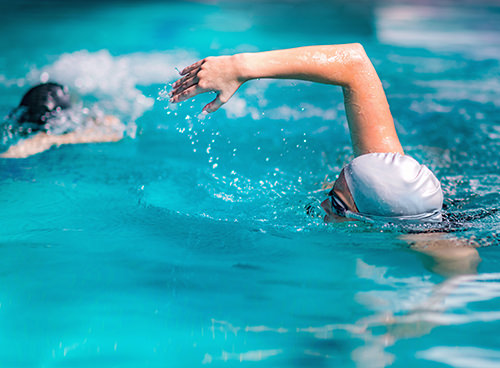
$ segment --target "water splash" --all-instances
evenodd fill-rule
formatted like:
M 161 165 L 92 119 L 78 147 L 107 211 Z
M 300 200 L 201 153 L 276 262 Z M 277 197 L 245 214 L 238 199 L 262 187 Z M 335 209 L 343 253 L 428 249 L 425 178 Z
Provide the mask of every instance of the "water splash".
M 165 83 L 173 80 L 178 75 L 174 67 L 189 63 L 194 59 L 192 55 L 184 51 L 157 53 L 139 53 L 117 56 L 111 55 L 109 51 L 105 50 L 94 52 L 84 50 L 61 55 L 53 64 L 33 69 L 25 79 L 30 85 L 51 80 L 68 86 L 70 90 L 83 97 L 89 97 L 94 100 L 98 100 L 98 106 L 109 114 L 115 114 L 127 122 L 133 122 L 154 105 L 154 99 L 143 93 L 139 87 Z

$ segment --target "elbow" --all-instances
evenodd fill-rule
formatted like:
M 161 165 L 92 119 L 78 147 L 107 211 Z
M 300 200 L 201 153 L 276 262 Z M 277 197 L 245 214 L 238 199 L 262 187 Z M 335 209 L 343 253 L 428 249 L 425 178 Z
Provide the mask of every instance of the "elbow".
M 349 45 L 349 56 L 350 56 L 349 60 L 352 66 L 356 67 L 357 68 L 365 68 L 370 65 L 371 65 L 371 63 L 368 57 L 362 44 L 358 43 L 354 43 Z
M 354 50 L 362 54 L 365 53 L 364 47 L 363 47 L 361 43 L 352 43 L 348 45 Z
M 352 89 L 359 87 L 363 88 L 368 85 L 372 85 L 375 83 L 374 78 L 378 80 L 372 64 L 363 47 L 360 43 L 355 43 L 353 44 L 349 44 L 348 53 L 348 67 L 350 72 L 348 75 L 348 80 L 345 87 Z

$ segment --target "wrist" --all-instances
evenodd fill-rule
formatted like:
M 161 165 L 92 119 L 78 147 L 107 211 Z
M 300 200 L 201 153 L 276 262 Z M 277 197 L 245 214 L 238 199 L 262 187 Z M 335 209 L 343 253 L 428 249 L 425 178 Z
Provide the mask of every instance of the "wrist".
M 258 78 L 254 65 L 254 55 L 256 54 L 250 53 L 239 53 L 241 54 L 236 54 L 232 56 L 237 71 L 238 79 L 243 83 L 249 80 L 253 79 Z

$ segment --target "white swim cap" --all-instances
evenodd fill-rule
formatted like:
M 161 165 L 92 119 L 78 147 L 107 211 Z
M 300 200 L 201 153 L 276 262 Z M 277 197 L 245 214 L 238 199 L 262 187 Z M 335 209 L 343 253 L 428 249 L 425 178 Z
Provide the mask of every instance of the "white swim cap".
M 434 175 L 425 165 L 420 165 L 414 158 L 396 153 L 372 153 L 357 157 L 344 167 L 344 173 L 347 184 L 359 212 L 359 217 L 377 220 L 389 221 L 398 220 L 430 221 L 434 222 L 441 221 L 441 211 L 443 200 L 443 196 L 440 183 Z

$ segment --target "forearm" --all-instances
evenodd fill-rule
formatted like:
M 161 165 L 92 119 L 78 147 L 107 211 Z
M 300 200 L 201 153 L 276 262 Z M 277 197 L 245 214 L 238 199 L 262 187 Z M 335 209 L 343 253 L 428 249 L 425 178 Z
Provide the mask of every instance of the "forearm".
M 95 120 L 89 123 L 86 128 L 57 136 L 52 136 L 52 141 L 54 145 L 88 143 L 111 142 L 118 141 L 122 139 L 124 135 L 125 127 L 120 121 L 120 120 L 113 116 L 106 116 L 101 120 Z
M 252 79 L 265 78 L 297 79 L 349 87 L 354 84 L 359 72 L 371 65 L 361 45 L 357 44 L 348 44 L 346 45 L 312 46 L 256 53 L 235 54 L 235 62 L 239 67 L 240 76 L 244 81 Z
M 1 158 L 25 158 L 42 152 L 51 148 L 54 143 L 51 139 L 52 138 L 45 133 L 39 133 L 34 136 L 25 140 L 23 140 L 12 146 L 5 152 L 0 155 Z
M 5 152 L 0 154 L 0 158 L 23 158 L 40 153 L 49 149 L 53 146 L 58 146 L 68 144 L 111 142 L 120 141 L 124 135 L 125 126 L 116 118 L 111 116 L 107 116 L 97 125 L 92 124 L 87 128 L 60 135 L 53 135 L 42 132 L 35 135 L 30 138 L 23 140 L 12 146 Z
M 55 136 L 53 140 L 53 145 L 76 144 L 90 143 L 111 142 L 120 141 L 123 137 L 124 133 L 117 131 L 102 131 L 95 129 L 89 129 L 79 132 L 74 132 L 65 134 L 61 136 Z

